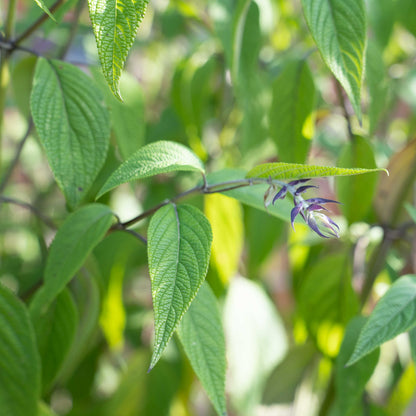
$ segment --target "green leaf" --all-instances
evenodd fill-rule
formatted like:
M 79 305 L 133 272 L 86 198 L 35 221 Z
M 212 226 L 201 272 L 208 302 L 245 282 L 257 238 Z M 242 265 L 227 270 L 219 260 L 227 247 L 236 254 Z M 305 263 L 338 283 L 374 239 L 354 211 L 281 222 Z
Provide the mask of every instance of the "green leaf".
M 385 0 L 366 0 L 367 12 L 368 19 L 372 34 L 379 45 L 383 49 L 386 47 L 392 34 L 396 16 L 395 8 L 397 7 L 398 3 L 397 1 Z M 398 8 L 400 11 L 400 6 Z
M 56 416 L 56 413 L 53 412 L 52 409 L 43 402 L 39 402 L 38 407 L 38 411 L 37 416 Z
M 248 178 L 269 178 L 281 180 L 288 180 L 319 177 L 336 176 L 348 176 L 381 171 L 388 173 L 387 169 L 378 168 L 374 169 L 354 168 L 343 168 L 324 166 L 309 165 L 285 163 L 265 163 L 267 164 L 262 164 L 255 167 L 248 172 L 246 176 Z
M 337 194 L 341 202 L 342 200 L 341 210 L 350 223 L 358 221 L 363 221 L 371 208 L 378 177 L 374 173 L 361 178 L 355 177 L 340 177 L 336 179 Z M 373 150 L 367 140 L 359 136 L 355 136 L 353 140 L 348 142 L 344 147 L 338 160 L 337 165 L 341 167 L 351 166 L 375 168 L 376 164 Z
M 416 224 L 416 208 L 409 204 L 410 203 L 405 203 L 404 205 L 413 222 L 415 222 Z
M 225 343 L 223 330 L 219 311 L 216 298 L 208 284 L 204 283 L 201 287 L 195 299 L 184 316 L 178 328 L 178 334 L 181 342 L 195 372 L 213 404 L 219 416 L 226 415 L 225 384 L 226 360 L 225 355 Z
M 236 199 L 242 203 L 262 211 L 286 221 L 290 221 L 290 214 L 293 204 L 287 199 L 281 201 L 277 204 L 271 205 L 266 209 L 264 205 L 264 195 L 269 186 L 266 184 L 260 184 L 258 185 L 244 187 L 224 192 L 221 192 L 225 195 Z M 209 185 L 222 182 L 243 179 L 247 172 L 243 170 L 233 169 L 225 169 L 212 173 L 207 176 L 207 181 Z
M 89 12 L 96 40 L 99 55 L 104 75 L 114 95 L 121 101 L 119 86 L 120 77 L 129 51 L 135 39 L 137 30 L 145 12 L 148 0 L 88 0 Z
M 50 247 L 44 274 L 44 284 L 34 297 L 31 306 L 32 317 L 36 316 L 44 308 L 46 309 L 49 304 L 64 288 L 82 266 L 90 253 L 106 234 L 114 219 L 113 213 L 108 207 L 100 204 L 90 204 L 69 215 L 58 231 Z
M 158 141 L 144 146 L 135 153 L 118 168 L 109 178 L 100 191 L 97 198 L 101 196 L 110 190 L 124 183 L 152 176 L 163 173 L 178 171 L 195 171 L 204 173 L 204 166 L 198 157 L 188 148 L 178 143 L 167 141 Z
M 416 325 L 416 275 L 407 275 L 401 277 L 393 284 L 379 301 L 372 312 L 361 332 L 353 353 L 346 365 L 351 365 L 367 355 L 383 343 L 393 338 L 401 333 L 409 330 Z
M 38 353 L 36 349 L 36 341 L 34 332 L 27 309 L 23 303 L 10 291 L 0 284 L 0 406 L 1 414 L 7 416 L 36 416 L 40 394 L 40 362 Z
M 30 114 L 30 96 L 33 82 L 33 78 L 37 61 L 36 56 L 32 56 L 25 58 L 18 61 L 13 70 L 11 80 L 14 98 L 17 106 L 22 115 L 26 118 L 28 118 Z
M 364 54 L 366 39 L 366 17 L 364 0 L 302 0 L 303 11 L 310 30 L 324 61 L 345 90 L 359 119 L 361 120 L 361 112 L 360 101 L 364 64 Z
M 349 264 L 349 258 L 341 254 L 323 256 L 311 267 L 307 271 L 303 281 L 300 285 L 298 296 L 299 311 L 306 324 L 309 333 L 315 338 L 317 346 L 322 352 L 331 357 L 335 357 L 338 353 L 342 338 L 343 330 L 349 321 L 359 311 L 359 302 L 351 284 L 352 273 Z
M 37 5 L 55 22 L 56 22 L 55 18 L 54 17 L 47 6 L 46 5 L 43 0 L 34 0 Z
M 344 367 L 353 350 L 360 332 L 366 321 L 365 317 L 357 317 L 350 321 L 346 329 L 339 354 L 336 359 L 335 387 L 336 389 L 336 402 L 341 415 L 346 415 L 355 416 L 354 407 L 362 404 L 362 397 L 365 387 L 375 368 L 379 357 L 379 350 L 374 350 L 366 359 L 356 363 L 349 367 Z
M 202 212 L 193 206 L 169 204 L 158 210 L 150 221 L 148 232 L 148 247 L 149 269 L 152 287 L 152 293 L 155 321 L 155 334 L 154 349 L 150 369 L 155 366 L 177 326 L 193 300 L 206 276 L 209 261 L 212 236 L 210 224 Z
M 106 103 L 110 110 L 111 118 L 111 125 L 116 138 L 119 149 L 124 160 L 129 157 L 142 146 L 144 142 L 145 132 L 144 97 L 140 85 L 133 76 L 125 72 L 121 75 L 120 82 L 120 89 L 124 99 L 123 103 L 117 100 L 108 88 L 105 80 L 99 68 L 95 67 L 91 69 L 94 78 L 103 91 Z
M 32 321 L 35 330 L 38 348 L 42 363 L 42 389 L 44 393 L 48 392 L 54 381 L 72 344 L 77 326 L 78 322 L 78 316 L 74 301 L 69 291 L 65 288 L 58 296 L 55 300 L 43 314 Z
M 306 61 L 304 60 L 293 61 L 286 65 L 273 84 L 273 99 L 269 115 L 270 134 L 276 145 L 278 150 L 279 160 L 287 162 L 291 162 L 304 163 L 310 146 L 313 133 L 312 124 L 312 112 L 314 108 L 315 94 L 315 88 L 312 76 Z
M 224 309 L 224 324 L 226 336 L 228 370 L 227 377 L 227 389 L 238 414 L 252 416 L 256 405 L 260 403 L 265 383 L 272 370 L 285 354 L 287 349 L 287 338 L 283 324 L 275 306 L 262 288 L 248 279 L 237 277 L 232 280 L 227 296 Z
M 109 145 L 110 130 L 108 113 L 101 101 L 101 95 L 88 76 L 73 65 L 59 61 L 39 58 L 36 67 L 31 97 L 31 109 L 34 122 L 41 141 L 45 149 L 48 160 L 56 180 L 66 197 L 68 204 L 73 208 L 77 206 L 88 191 L 105 161 Z

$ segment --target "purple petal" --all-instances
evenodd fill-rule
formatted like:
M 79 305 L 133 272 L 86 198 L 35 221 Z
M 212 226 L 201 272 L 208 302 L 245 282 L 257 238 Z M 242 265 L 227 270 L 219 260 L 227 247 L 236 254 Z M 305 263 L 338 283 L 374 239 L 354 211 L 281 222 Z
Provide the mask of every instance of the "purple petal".
M 309 211 L 315 211 L 322 210 L 329 211 L 326 208 L 318 204 L 312 204 L 306 209 Z
M 297 204 L 291 211 L 291 223 L 293 230 L 294 228 L 294 222 L 297 215 L 298 215 L 302 208 L 302 204 Z
M 310 179 L 308 178 L 306 179 L 302 179 L 296 180 L 289 182 L 290 187 L 291 186 L 294 186 L 300 183 L 304 183 L 308 181 L 310 181 Z
M 273 199 L 272 203 L 274 204 L 278 199 L 284 199 L 286 195 L 287 191 L 287 187 L 285 186 L 283 186 L 278 193 L 277 193 Z
M 319 229 L 317 224 L 315 220 L 312 216 L 309 216 L 308 219 L 307 223 L 310 228 L 320 236 L 324 238 L 330 238 L 322 233 Z
M 312 199 L 308 199 L 304 201 L 308 203 L 309 204 L 318 204 L 329 203 L 333 203 L 342 204 L 339 202 L 334 200 L 323 198 L 310 198 Z
M 298 188 L 295 192 L 295 195 L 298 195 L 302 193 L 311 188 L 318 188 L 318 186 L 308 185 L 304 186 L 302 186 Z

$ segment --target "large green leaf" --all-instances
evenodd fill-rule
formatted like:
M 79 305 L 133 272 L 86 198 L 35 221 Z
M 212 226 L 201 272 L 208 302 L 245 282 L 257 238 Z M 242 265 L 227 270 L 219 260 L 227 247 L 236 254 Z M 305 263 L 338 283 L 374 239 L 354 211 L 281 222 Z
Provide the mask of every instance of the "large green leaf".
M 401 333 L 409 330 L 416 325 L 416 275 L 406 275 L 398 279 L 389 289 L 379 301 L 371 314 L 361 332 L 356 345 L 347 365 L 351 365 L 367 355 L 383 343 L 393 338 Z
M 151 279 L 153 304 L 155 320 L 155 334 L 154 349 L 150 369 L 155 366 L 177 326 L 193 300 L 206 276 L 209 261 L 212 236 L 210 224 L 202 212 L 193 206 L 169 204 L 158 210 L 150 221 L 148 232 L 148 247 L 149 269 Z
M 364 220 L 371 207 L 378 178 L 376 174 L 370 174 L 363 177 L 340 177 L 336 178 L 337 193 L 341 202 L 342 200 L 341 210 L 350 223 Z M 342 150 L 338 160 L 337 165 L 341 167 L 351 166 L 375 168 L 376 164 L 373 150 L 368 142 L 363 137 L 355 136 L 353 140 L 349 141 Z
M 38 134 L 43 145 L 50 165 L 57 182 L 64 193 L 68 203 L 72 207 L 76 207 L 87 193 L 97 175 L 105 161 L 109 145 L 110 129 L 108 113 L 102 102 L 101 94 L 87 75 L 73 65 L 59 61 L 39 58 L 35 72 L 31 98 L 31 109 L 33 118 Z
M 336 405 L 338 409 L 338 415 L 345 415 L 354 416 L 358 413 L 354 413 L 355 407 L 360 405 L 363 401 L 362 398 L 366 385 L 374 370 L 378 361 L 379 355 L 379 350 L 375 350 L 369 355 L 367 359 L 356 363 L 349 367 L 344 367 L 353 350 L 361 329 L 367 320 L 363 317 L 357 317 L 350 321 L 346 329 L 344 337 L 339 354 L 336 359 L 335 388 L 336 386 Z
M 177 171 L 195 171 L 204 173 L 204 166 L 198 157 L 188 148 L 178 143 L 167 141 L 159 141 L 147 145 L 141 148 L 136 152 L 117 169 L 110 177 L 99 192 L 98 197 L 112 189 L 124 183 L 156 175 L 162 173 Z
M 40 361 L 36 346 L 35 336 L 28 312 L 24 304 L 11 292 L 0 284 L 0 413 L 5 416 L 37 416 L 38 400 L 40 396 Z
M 361 119 L 360 99 L 364 65 L 364 54 L 366 39 L 366 14 L 363 0 L 302 0 L 303 9 L 307 23 L 324 61 L 344 88 L 350 99 L 357 116 Z
M 89 8 L 89 12 L 95 36 L 99 55 L 104 75 L 108 84 L 116 97 L 121 100 L 119 88 L 119 82 L 122 69 L 124 66 L 128 53 L 134 41 L 137 30 L 145 12 L 148 0 L 88 0 Z
M 384 171 L 387 173 L 386 169 L 377 168 L 375 169 L 353 168 L 343 168 L 324 166 L 309 165 L 285 163 L 267 163 L 256 166 L 247 173 L 247 178 L 269 178 L 281 180 L 288 180 L 319 177 L 336 176 L 348 176 L 380 171 Z
M 34 297 L 31 306 L 32 317 L 36 317 L 63 289 L 81 267 L 90 253 L 106 234 L 114 219 L 113 213 L 108 207 L 100 204 L 92 204 L 84 207 L 68 216 L 58 231 L 50 247 L 44 274 L 44 284 Z
M 293 61 L 286 65 L 273 84 L 273 99 L 269 114 L 269 123 L 271 136 L 276 145 L 278 150 L 279 160 L 286 162 L 291 162 L 304 163 L 311 143 L 312 135 L 312 127 L 311 114 L 314 108 L 315 94 L 315 88 L 312 76 L 306 61 L 304 60 Z
M 35 330 L 38 348 L 42 363 L 42 388 L 45 393 L 48 391 L 56 377 L 71 346 L 77 326 L 78 320 L 78 316 L 74 301 L 70 292 L 66 288 L 55 300 L 43 314 L 32 321 Z
M 225 375 L 226 367 L 224 335 L 216 298 L 208 284 L 204 283 L 201 287 L 195 299 L 187 312 L 184 316 L 178 328 L 178 332 L 180 340 L 195 372 L 209 396 L 219 416 L 226 415 L 225 384 Z
M 227 296 L 224 308 L 224 324 L 226 336 L 228 370 L 227 377 L 227 390 L 229 391 L 231 400 L 239 415 L 253 416 L 256 405 L 260 403 L 266 380 L 274 367 L 283 357 L 287 349 L 287 339 L 283 323 L 274 305 L 263 289 L 257 284 L 247 279 L 238 277 L 232 280 Z

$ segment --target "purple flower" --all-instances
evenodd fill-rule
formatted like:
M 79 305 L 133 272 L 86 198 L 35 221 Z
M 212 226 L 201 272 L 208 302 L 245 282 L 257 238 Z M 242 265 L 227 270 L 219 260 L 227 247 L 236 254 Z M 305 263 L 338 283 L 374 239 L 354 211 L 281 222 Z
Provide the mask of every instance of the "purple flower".
M 334 221 L 321 211 L 329 211 L 322 205 L 329 203 L 340 203 L 337 201 L 324 198 L 317 198 L 303 199 L 301 194 L 312 188 L 318 188 L 317 186 L 309 185 L 298 185 L 310 180 L 308 179 L 300 179 L 281 186 L 281 188 L 276 194 L 273 199 L 273 204 L 279 199 L 284 199 L 288 192 L 293 195 L 294 207 L 291 211 L 291 225 L 294 230 L 294 222 L 297 216 L 300 214 L 306 223 L 315 233 L 324 238 L 328 238 L 331 236 L 339 238 L 339 227 Z M 270 187 L 267 194 L 268 196 L 271 190 Z

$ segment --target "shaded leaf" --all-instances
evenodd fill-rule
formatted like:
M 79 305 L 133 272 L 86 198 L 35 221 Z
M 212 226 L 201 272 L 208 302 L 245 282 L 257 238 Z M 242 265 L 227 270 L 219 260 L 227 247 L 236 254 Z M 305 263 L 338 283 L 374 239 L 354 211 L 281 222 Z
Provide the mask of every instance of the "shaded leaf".
M 14 98 L 16 102 L 17 107 L 24 117 L 29 117 L 30 113 L 30 98 L 33 81 L 33 78 L 37 61 L 37 57 L 31 56 L 30 57 L 19 60 L 15 66 L 12 74 L 11 81 L 13 90 Z
M 43 309 L 46 309 L 49 304 L 64 288 L 74 276 L 81 267 L 95 246 L 100 242 L 107 232 L 111 225 L 114 219 L 113 214 L 109 208 L 101 204 L 90 204 L 69 215 L 58 231 L 50 247 L 44 274 L 44 284 L 41 289 L 37 292 L 31 304 L 31 311 L 33 320 Z
M 303 11 L 310 30 L 324 61 L 345 90 L 359 119 L 361 119 L 360 99 L 364 65 L 364 54 L 366 39 L 366 14 L 363 0 L 302 0 Z
M 269 114 L 269 123 L 271 136 L 277 146 L 278 152 L 279 160 L 286 162 L 293 162 L 302 163 L 305 161 L 311 142 L 312 137 L 311 118 L 314 107 L 315 95 L 315 88 L 312 76 L 306 61 L 300 60 L 298 61 L 293 61 L 286 65 L 273 84 L 273 99 Z
M 217 412 L 221 416 L 226 414 L 225 386 L 225 373 L 226 369 L 225 348 L 225 342 L 221 319 L 216 298 L 208 284 L 204 283 L 201 287 L 197 295 L 182 320 L 178 328 L 178 334 L 181 342 L 195 372 L 207 393 Z
M 40 374 L 41 370 L 39 357 L 36 347 L 36 341 L 34 332 L 27 309 L 23 303 L 10 291 L 0 284 L 0 407 L 2 415 L 9 416 L 36 416 L 40 394 Z
M 119 88 L 119 80 L 129 51 L 135 39 L 137 30 L 145 12 L 148 0 L 88 0 L 89 12 L 97 44 L 97 47 L 104 75 L 114 95 L 121 100 Z
M 36 66 L 31 97 L 31 110 L 36 129 L 46 152 L 47 157 L 53 173 L 69 204 L 72 208 L 76 207 L 87 193 L 105 161 L 109 145 L 110 128 L 108 112 L 102 103 L 100 91 L 96 88 L 89 77 L 73 65 L 64 62 L 39 58 Z
M 351 365 L 358 361 L 382 344 L 398 335 L 411 329 L 416 325 L 416 275 L 407 275 L 401 277 L 393 284 L 379 301 L 369 317 L 361 332 L 356 345 L 347 365 Z
M 206 276 L 210 254 L 212 235 L 210 224 L 200 210 L 190 205 L 181 205 L 169 204 L 158 210 L 153 216 L 150 222 L 148 232 L 148 247 L 149 269 L 152 286 L 152 294 L 155 322 L 155 334 L 154 349 L 150 369 L 154 367 L 161 356 L 177 326 L 193 300 Z
M 141 148 L 120 166 L 109 178 L 100 191 L 97 197 L 99 197 L 110 190 L 124 183 L 152 176 L 163 173 L 178 171 L 194 171 L 204 173 L 204 166 L 198 157 L 188 148 L 178 143 L 167 141 L 159 141 L 147 145 Z
M 374 169 L 354 168 L 343 168 L 324 166 L 309 165 L 285 163 L 267 163 L 256 166 L 247 173 L 247 178 L 269 178 L 283 180 L 333 176 L 347 176 L 356 175 L 373 172 L 383 171 L 387 173 L 387 169 L 378 168 Z

